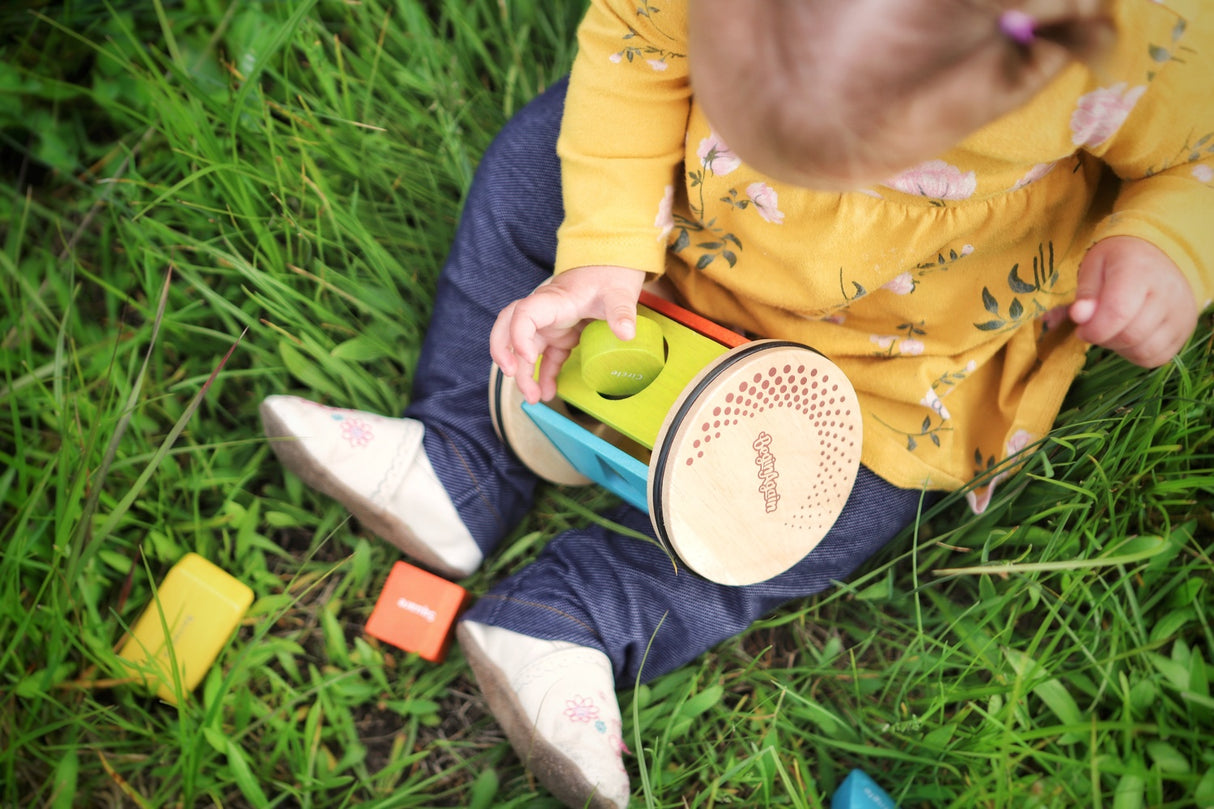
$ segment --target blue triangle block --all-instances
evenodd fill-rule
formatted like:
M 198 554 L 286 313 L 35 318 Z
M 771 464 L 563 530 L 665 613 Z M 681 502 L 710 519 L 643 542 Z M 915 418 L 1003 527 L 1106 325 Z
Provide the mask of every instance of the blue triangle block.
M 830 809 L 897 809 L 896 804 L 871 777 L 859 770 L 852 770 L 834 794 Z

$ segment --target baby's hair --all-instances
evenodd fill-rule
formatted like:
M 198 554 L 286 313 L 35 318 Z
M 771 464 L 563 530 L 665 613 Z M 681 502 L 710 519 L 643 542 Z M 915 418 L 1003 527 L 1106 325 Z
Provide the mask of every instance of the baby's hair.
M 735 0 L 697 0 L 691 4 L 690 61 L 697 98 L 718 132 L 749 165 L 787 183 L 832 190 L 847 190 L 880 181 L 952 146 L 1000 114 L 1023 104 L 1072 61 L 1085 62 L 1094 73 L 1116 39 L 1108 0 L 1031 0 L 1001 0 L 755 0 L 733 25 L 720 25 L 720 19 L 738 14 Z M 979 93 L 984 103 L 972 103 Z
M 1002 11 L 998 18 L 998 29 L 1007 39 L 1027 49 L 1039 42 L 1048 41 L 1062 46 L 1080 60 L 1091 61 L 1099 58 L 1113 40 L 1114 30 L 1111 20 L 1104 14 L 1078 14 L 1046 20 L 1040 19 L 1022 10 L 1013 8 Z

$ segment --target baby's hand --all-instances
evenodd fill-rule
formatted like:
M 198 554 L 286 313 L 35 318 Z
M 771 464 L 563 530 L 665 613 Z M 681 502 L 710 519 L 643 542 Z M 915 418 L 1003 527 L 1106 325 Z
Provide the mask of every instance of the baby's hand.
M 1086 341 L 1112 350 L 1133 363 L 1149 369 L 1163 365 L 1174 357 L 1192 334 L 1196 326 L 1198 311 L 1192 290 L 1186 278 L 1172 260 L 1155 246 L 1138 238 L 1121 236 L 1103 239 L 1090 249 L 1080 266 L 1076 301 L 1069 308 L 1070 317 L 1078 326 L 1078 336 Z
M 557 373 L 578 341 L 585 322 L 592 319 L 606 320 L 617 337 L 626 341 L 635 335 L 636 304 L 646 277 L 642 271 L 616 266 L 587 266 L 566 271 L 539 287 L 528 296 L 512 303 L 499 314 L 490 335 L 490 348 L 493 359 L 507 376 L 512 376 L 528 403 L 550 399 L 555 395 Z M 535 362 L 543 355 L 538 380 L 534 378 Z

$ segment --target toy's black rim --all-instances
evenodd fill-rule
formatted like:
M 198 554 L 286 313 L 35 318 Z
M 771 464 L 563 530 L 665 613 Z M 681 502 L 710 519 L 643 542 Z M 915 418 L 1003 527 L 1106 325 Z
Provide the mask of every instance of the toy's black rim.
M 671 446 L 685 418 L 707 388 L 723 373 L 739 361 L 761 352 L 783 348 L 796 348 L 810 351 L 821 356 L 819 352 L 801 343 L 790 341 L 763 341 L 748 345 L 729 355 L 702 378 L 684 398 L 662 440 L 660 450 L 656 447 L 652 455 L 650 492 L 651 512 L 651 523 L 660 542 L 677 556 L 666 526 L 665 511 L 663 504 L 665 468 Z

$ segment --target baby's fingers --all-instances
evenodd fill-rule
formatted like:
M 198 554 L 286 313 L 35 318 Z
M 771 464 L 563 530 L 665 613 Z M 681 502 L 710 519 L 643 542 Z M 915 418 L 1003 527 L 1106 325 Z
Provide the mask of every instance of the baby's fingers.
M 541 399 L 547 401 L 555 397 L 557 389 L 557 379 L 560 370 L 571 353 L 571 349 L 550 344 L 543 354 L 540 361 L 538 377 L 538 391 Z
M 511 342 L 511 325 L 517 305 L 517 301 L 507 306 L 498 316 L 490 332 L 490 353 L 493 359 L 507 376 L 513 376 L 518 369 L 518 359 Z
M 1143 341 L 1130 344 L 1124 349 L 1114 349 L 1128 361 L 1145 368 L 1155 368 L 1166 364 L 1182 349 L 1187 339 L 1187 334 L 1182 334 L 1165 321 Z
M 1113 237 L 1099 242 L 1090 249 L 1080 267 L 1076 300 L 1070 308 L 1070 317 L 1078 325 L 1077 334 L 1081 339 L 1117 352 L 1128 360 L 1144 367 L 1156 367 L 1169 361 L 1184 345 L 1196 325 L 1196 305 L 1186 278 L 1169 258 L 1153 245 L 1131 237 Z

